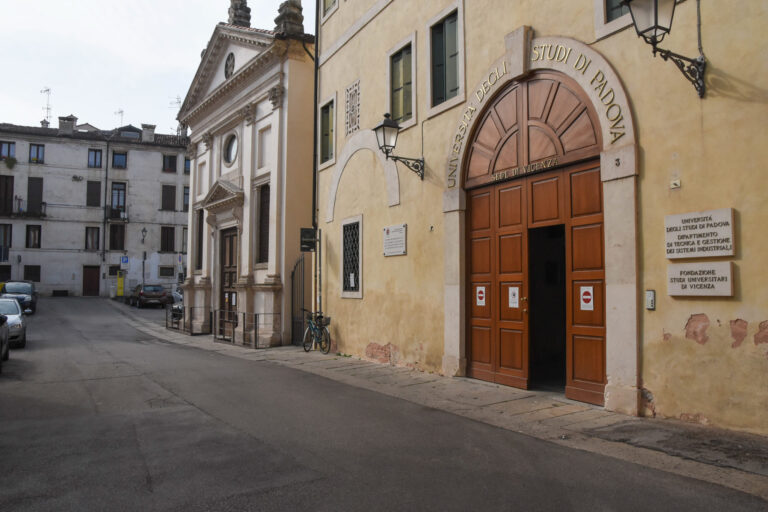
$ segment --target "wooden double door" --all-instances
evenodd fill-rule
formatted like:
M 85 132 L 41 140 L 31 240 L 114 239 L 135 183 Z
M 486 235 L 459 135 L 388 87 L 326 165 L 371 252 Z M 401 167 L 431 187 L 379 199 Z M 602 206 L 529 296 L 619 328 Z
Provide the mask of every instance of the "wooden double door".
M 604 403 L 606 341 L 605 334 L 605 288 L 602 184 L 598 162 L 593 161 L 468 191 L 468 240 L 469 262 L 467 359 L 469 376 L 480 379 L 526 389 L 532 385 L 531 356 L 540 343 L 552 347 L 563 346 L 565 396 L 570 398 L 600 405 Z M 563 276 L 559 279 L 557 268 L 534 271 L 537 261 L 546 257 L 547 246 L 532 242 L 543 227 L 563 239 Z M 559 311 L 558 300 L 547 295 L 560 282 L 563 311 Z

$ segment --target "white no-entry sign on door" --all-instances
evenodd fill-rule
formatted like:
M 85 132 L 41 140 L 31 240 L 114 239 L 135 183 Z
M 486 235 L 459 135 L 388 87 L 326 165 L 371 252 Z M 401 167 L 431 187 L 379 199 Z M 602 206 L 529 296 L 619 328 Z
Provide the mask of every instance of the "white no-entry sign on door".
M 583 311 L 594 311 L 594 294 L 592 286 L 580 286 L 580 309 Z
M 485 306 L 486 302 L 486 291 L 484 286 L 478 286 L 476 289 L 476 302 L 477 306 Z

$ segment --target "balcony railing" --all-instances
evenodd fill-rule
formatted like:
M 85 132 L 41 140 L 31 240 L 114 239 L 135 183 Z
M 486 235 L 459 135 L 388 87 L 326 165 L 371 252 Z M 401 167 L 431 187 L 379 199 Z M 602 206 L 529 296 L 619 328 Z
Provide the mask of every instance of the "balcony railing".
M 0 201 L 0 216 L 40 218 L 46 216 L 47 204 L 46 202 L 36 202 L 32 203 L 17 196 L 11 201 Z
M 127 211 L 125 207 L 117 207 L 107 206 L 107 218 L 111 221 L 117 221 L 128 222 L 128 216 Z

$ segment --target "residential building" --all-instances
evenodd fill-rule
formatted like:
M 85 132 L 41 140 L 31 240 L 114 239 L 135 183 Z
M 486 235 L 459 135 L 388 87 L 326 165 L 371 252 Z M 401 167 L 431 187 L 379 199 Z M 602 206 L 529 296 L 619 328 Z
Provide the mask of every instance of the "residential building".
M 98 130 L 87 124 L 78 126 L 76 116 L 60 117 L 58 128 L 22 126 L 0 123 L 0 143 L 3 149 L 0 164 L 0 280 L 27 279 L 35 281 L 41 294 L 110 296 L 118 293 L 118 272 L 122 274 L 124 290 L 143 282 L 161 283 L 171 289 L 185 273 L 189 172 L 185 170 L 187 138 L 183 136 L 154 134 L 155 125 L 144 124 L 141 129 L 129 125 L 109 131 Z
M 655 50 L 638 37 L 626 5 L 614 0 L 573 0 L 554 2 L 361 0 L 323 2 L 318 40 L 319 76 L 318 209 L 323 238 L 323 310 L 333 318 L 331 334 L 339 352 L 455 376 L 465 376 L 521 388 L 556 389 L 571 398 L 629 414 L 658 415 L 768 434 L 768 295 L 762 255 L 768 246 L 761 234 L 768 217 L 761 185 L 768 151 L 759 134 L 765 133 L 767 67 L 752 65 L 765 59 L 768 42 L 761 34 L 768 12 L 756 3 L 677 1 L 672 30 Z M 381 152 L 373 131 L 387 111 L 402 127 L 393 155 L 425 159 L 425 178 Z M 707 62 L 701 92 L 694 62 L 681 61 L 679 70 L 662 48 L 696 58 L 701 46 Z
M 228 22 L 217 24 L 177 118 L 191 129 L 192 162 L 191 205 L 189 215 L 190 272 L 184 286 L 186 328 L 194 332 L 210 331 L 239 343 L 262 347 L 291 343 L 291 272 L 299 257 L 299 229 L 312 224 L 312 127 L 313 63 L 313 36 L 304 34 L 301 4 L 297 1 L 282 2 L 274 31 L 250 27 L 250 10 L 244 1 L 232 0 Z

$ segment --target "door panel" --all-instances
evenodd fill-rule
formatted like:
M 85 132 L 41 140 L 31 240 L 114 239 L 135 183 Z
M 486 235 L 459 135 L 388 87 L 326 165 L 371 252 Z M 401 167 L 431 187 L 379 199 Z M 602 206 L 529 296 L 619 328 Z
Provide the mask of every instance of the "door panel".
M 603 244 L 602 223 L 583 226 L 574 226 L 572 239 L 573 271 L 586 270 L 601 270 L 603 267 Z

